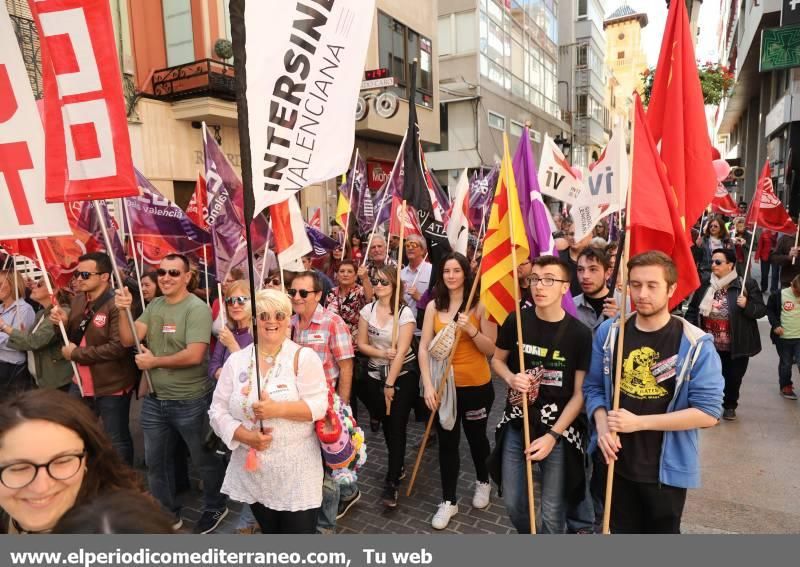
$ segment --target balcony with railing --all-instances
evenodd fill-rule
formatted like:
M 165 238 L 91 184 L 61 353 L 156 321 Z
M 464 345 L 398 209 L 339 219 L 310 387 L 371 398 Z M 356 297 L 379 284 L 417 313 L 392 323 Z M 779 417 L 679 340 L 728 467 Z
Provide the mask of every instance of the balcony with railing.
M 152 79 L 153 97 L 172 102 L 193 98 L 204 97 L 211 97 L 234 102 L 236 98 L 236 89 L 233 65 L 210 59 L 204 59 L 181 65 L 159 70 L 153 73 Z

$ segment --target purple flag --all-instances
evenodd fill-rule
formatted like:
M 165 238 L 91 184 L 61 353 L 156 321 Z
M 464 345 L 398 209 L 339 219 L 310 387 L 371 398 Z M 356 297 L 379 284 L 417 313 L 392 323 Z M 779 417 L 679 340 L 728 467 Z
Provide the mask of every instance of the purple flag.
M 528 129 L 526 126 L 521 136 L 517 150 L 513 159 L 512 165 L 517 187 L 521 212 L 525 223 L 531 259 L 543 255 L 559 256 L 552 233 L 550 215 L 543 200 L 537 177 L 537 170 L 533 155 Z M 573 315 L 577 313 L 569 291 L 564 297 L 562 305 L 566 311 Z
M 106 246 L 98 216 L 95 210 L 95 203 L 99 203 L 100 206 L 99 213 L 102 214 L 106 225 L 113 253 L 117 264 L 119 268 L 127 268 L 127 259 L 117 231 L 117 224 L 110 214 L 105 200 L 99 200 L 97 201 L 84 201 L 76 224 L 81 229 L 92 235 L 101 249 L 109 253 Z
M 485 171 L 482 169 L 480 174 L 474 173 L 470 181 L 470 191 L 469 216 L 470 224 L 474 227 L 479 227 L 485 222 L 490 211 L 494 192 L 499 174 L 499 168 L 496 164 L 494 167 Z
M 313 255 L 318 257 L 327 255 L 332 251 L 339 247 L 340 243 L 326 235 L 317 229 L 311 226 L 306 223 L 305 226 L 306 233 L 313 248 Z
M 365 162 L 359 155 L 355 162 L 355 166 L 349 173 L 346 178 L 345 183 L 339 186 L 339 190 L 350 204 L 351 210 L 351 216 L 355 219 L 358 232 L 367 232 L 371 230 L 375 219 L 375 212 L 372 194 L 367 185 L 367 175 Z

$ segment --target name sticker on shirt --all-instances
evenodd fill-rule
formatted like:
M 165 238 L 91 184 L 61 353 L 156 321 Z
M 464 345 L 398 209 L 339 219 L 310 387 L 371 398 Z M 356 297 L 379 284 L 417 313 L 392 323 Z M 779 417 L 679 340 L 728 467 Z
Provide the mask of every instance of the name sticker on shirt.
M 273 383 L 271 382 L 268 386 L 268 393 L 271 398 L 275 400 L 281 401 L 285 401 L 289 396 L 290 392 L 288 384 L 281 382 L 277 382 Z
M 306 340 L 306 344 L 326 344 L 325 336 L 321 333 L 313 333 L 308 336 Z
M 107 320 L 107 314 L 99 313 L 94 316 L 93 322 L 94 326 L 98 328 L 102 328 L 106 326 Z
M 162 327 L 162 333 L 167 334 L 173 334 L 177 332 L 177 326 L 174 324 L 164 324 Z

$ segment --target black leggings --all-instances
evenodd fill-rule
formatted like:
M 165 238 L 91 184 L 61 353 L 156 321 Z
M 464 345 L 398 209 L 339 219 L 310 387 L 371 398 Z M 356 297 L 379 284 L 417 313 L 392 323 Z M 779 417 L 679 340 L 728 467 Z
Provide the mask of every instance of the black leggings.
M 742 381 L 747 369 L 749 361 L 749 357 L 732 358 L 730 352 L 722 351 L 717 351 L 720 357 L 722 368 L 722 372 L 725 383 L 724 387 L 723 408 L 728 409 L 737 409 L 738 403 Z
M 288 511 L 279 511 L 267 508 L 259 503 L 249 504 L 255 518 L 258 523 L 263 534 L 312 534 L 316 533 L 317 516 L 319 512 L 319 508 L 305 510 L 292 512 Z
M 468 442 L 478 481 L 485 483 L 489 482 L 489 474 L 486 462 L 490 454 L 490 446 L 487 434 L 488 416 L 495 397 L 491 381 L 486 384 L 474 387 L 456 387 L 457 405 L 457 415 L 455 425 L 451 431 L 444 430 L 436 417 L 436 421 L 439 437 L 439 452 L 440 470 L 443 493 L 443 499 L 452 503 L 456 502 L 457 483 L 460 470 L 460 459 L 459 448 L 461 426 Z
M 616 473 L 614 480 L 611 514 L 611 532 L 619 534 L 679 534 L 682 515 L 688 489 L 656 483 L 644 483 L 628 480 Z
M 369 400 L 368 408 L 371 415 L 381 420 L 388 453 L 388 472 L 387 477 L 390 482 L 398 484 L 405 458 L 407 435 L 407 424 L 410 413 L 418 394 L 419 375 L 414 372 L 408 372 L 397 378 L 395 384 L 396 388 L 389 417 L 385 413 L 384 383 L 376 379 L 367 378 L 367 396 Z

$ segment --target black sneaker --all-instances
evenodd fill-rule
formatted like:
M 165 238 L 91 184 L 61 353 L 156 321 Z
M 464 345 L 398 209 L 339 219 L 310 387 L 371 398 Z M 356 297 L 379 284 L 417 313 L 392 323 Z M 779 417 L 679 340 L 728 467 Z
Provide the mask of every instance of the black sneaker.
M 216 511 L 205 511 L 196 524 L 193 531 L 194 534 L 207 534 L 213 532 L 227 515 L 229 511 L 227 507 L 222 510 Z
M 725 408 L 722 415 L 723 419 L 724 419 L 728 421 L 735 421 L 737 418 L 735 409 L 731 408 Z
M 378 419 L 370 419 L 370 428 L 371 432 L 375 433 L 379 431 L 380 431 L 381 425 L 381 421 Z
M 336 518 L 338 520 L 345 516 L 351 507 L 359 500 L 361 495 L 359 490 L 357 490 L 354 496 L 349 499 L 345 501 L 340 499 L 338 506 L 338 510 Z
M 392 509 L 396 508 L 398 503 L 398 497 L 399 493 L 397 485 L 390 482 L 387 482 L 384 486 L 381 496 L 382 501 L 385 507 Z

